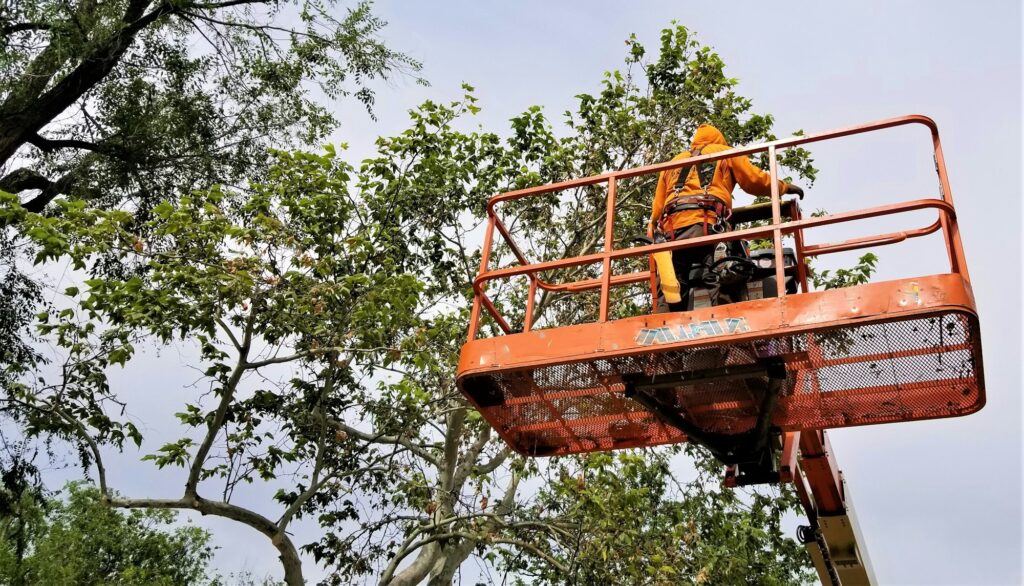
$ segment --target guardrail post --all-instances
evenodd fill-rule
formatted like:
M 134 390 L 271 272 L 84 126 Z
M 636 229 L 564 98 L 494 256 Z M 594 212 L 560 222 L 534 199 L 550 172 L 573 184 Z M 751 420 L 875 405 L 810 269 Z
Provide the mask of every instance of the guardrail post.
M 801 228 L 794 232 L 795 252 L 797 267 L 797 275 L 802 294 L 810 291 L 808 279 L 808 270 L 804 246 L 803 229 Z M 802 219 L 802 212 L 797 203 L 793 202 L 791 205 L 793 212 L 791 219 L 793 221 L 798 221 Z
M 495 223 L 495 218 L 493 214 L 489 213 L 488 220 L 485 232 L 480 264 L 479 275 L 484 274 L 488 268 L 490 253 L 492 246 L 493 235 Z M 474 296 L 470 319 L 470 325 L 468 337 L 469 342 L 475 340 L 478 332 L 481 307 L 481 300 L 480 295 L 475 294 Z
M 946 241 L 949 258 L 952 272 L 961 274 L 965 280 L 970 281 L 969 275 L 964 258 L 964 253 L 960 239 L 957 221 L 956 217 L 948 217 L 945 213 L 940 213 L 940 220 Z M 951 190 L 949 185 L 943 153 L 939 136 L 936 129 L 932 128 L 933 150 L 936 170 L 939 180 L 942 199 L 947 203 L 953 205 Z
M 610 293 L 611 269 L 611 259 L 610 255 L 614 248 L 613 244 L 614 234 L 614 220 L 617 184 L 617 178 L 613 176 L 608 179 L 608 192 L 607 196 L 603 266 L 601 286 L 599 317 L 599 322 L 606 322 L 608 318 L 608 309 Z
M 538 277 L 534 274 L 530 273 L 529 278 L 530 282 L 529 286 L 526 310 L 524 318 L 523 328 L 523 332 L 529 332 L 531 329 L 533 318 L 535 303 L 535 299 L 538 283 Z
M 786 291 L 784 258 L 782 246 L 781 217 L 781 207 L 778 180 L 778 174 L 775 145 L 768 146 L 768 152 L 771 186 L 772 222 L 774 227 L 773 234 L 774 254 L 776 274 L 776 288 L 778 297 L 785 297 Z

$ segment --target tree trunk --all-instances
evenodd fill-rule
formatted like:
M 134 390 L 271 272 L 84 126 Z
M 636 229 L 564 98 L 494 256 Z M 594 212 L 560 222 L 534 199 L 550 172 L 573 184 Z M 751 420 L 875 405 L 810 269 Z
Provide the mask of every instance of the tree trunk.
M 475 540 L 463 539 L 456 545 L 444 549 L 442 554 L 441 563 L 434 566 L 436 571 L 431 576 L 427 586 L 450 586 L 454 579 L 454 575 L 465 561 L 470 555 L 478 542 Z M 440 569 L 435 566 L 440 565 Z
M 438 548 L 436 544 L 432 543 L 423 547 L 412 564 L 400 572 L 396 573 L 392 579 L 382 582 L 382 586 L 418 586 L 427 576 L 436 563 L 438 558 Z

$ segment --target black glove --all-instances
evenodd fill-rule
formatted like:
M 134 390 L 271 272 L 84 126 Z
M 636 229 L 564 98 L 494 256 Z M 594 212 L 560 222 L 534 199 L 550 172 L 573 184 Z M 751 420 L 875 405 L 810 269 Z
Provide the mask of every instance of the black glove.
M 788 184 L 785 191 L 785 194 L 796 194 L 802 200 L 804 196 L 804 192 L 802 188 L 796 185 Z

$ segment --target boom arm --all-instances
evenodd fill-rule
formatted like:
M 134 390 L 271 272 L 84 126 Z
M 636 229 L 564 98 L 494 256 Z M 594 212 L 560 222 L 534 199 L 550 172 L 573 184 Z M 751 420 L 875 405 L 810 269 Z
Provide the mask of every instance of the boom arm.
M 798 536 L 807 548 L 823 585 L 852 586 L 877 584 L 855 516 L 852 503 L 826 434 L 822 429 L 787 433 L 783 443 L 798 442 L 799 449 L 792 475 L 792 479 L 810 524 L 799 528 Z
M 822 584 L 826 586 L 868 586 L 877 585 L 842 474 L 837 465 L 832 448 L 824 430 L 804 430 L 776 435 L 774 452 L 779 455 L 778 460 L 771 463 L 770 470 L 751 463 L 725 466 L 724 485 L 731 487 L 768 483 L 793 483 L 809 524 L 798 527 L 798 537 L 808 551 Z

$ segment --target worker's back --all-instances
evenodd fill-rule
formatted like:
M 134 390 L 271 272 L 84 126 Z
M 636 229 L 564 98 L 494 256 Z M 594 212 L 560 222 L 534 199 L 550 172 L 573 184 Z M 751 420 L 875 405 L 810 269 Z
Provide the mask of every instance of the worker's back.
M 737 183 L 747 192 L 756 196 L 768 196 L 771 192 L 770 175 L 753 165 L 747 157 L 735 157 L 706 164 L 660 173 L 651 218 L 657 223 L 660 219 L 665 206 L 677 197 L 702 196 L 706 193 L 719 199 L 731 210 L 732 204 L 732 192 Z M 685 151 L 674 157 L 674 161 L 701 155 L 709 155 L 731 149 L 722 133 L 713 126 L 704 123 L 695 132 L 690 151 Z M 696 210 L 685 210 L 674 214 L 671 220 L 671 228 L 676 229 L 707 221 L 714 224 L 716 217 L 714 211 Z M 685 182 L 677 192 L 678 181 L 681 171 L 688 171 Z M 786 184 L 780 181 L 780 193 L 786 191 Z M 698 167 L 706 167 L 703 174 Z

